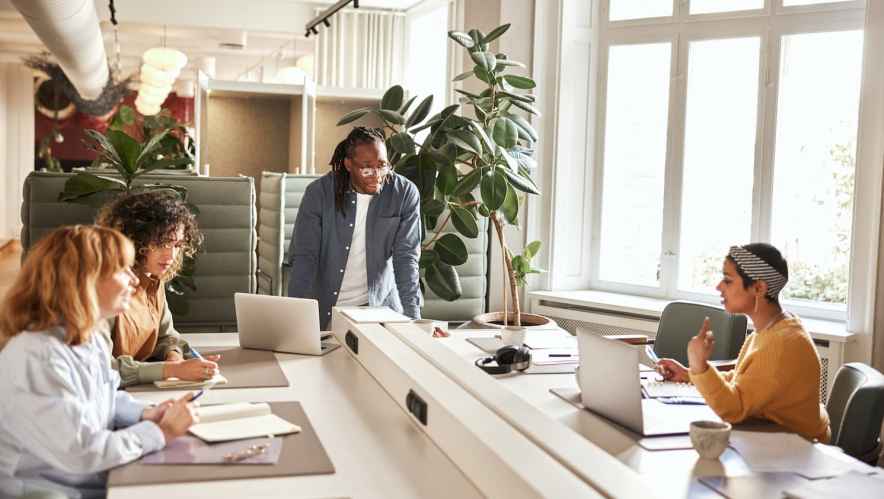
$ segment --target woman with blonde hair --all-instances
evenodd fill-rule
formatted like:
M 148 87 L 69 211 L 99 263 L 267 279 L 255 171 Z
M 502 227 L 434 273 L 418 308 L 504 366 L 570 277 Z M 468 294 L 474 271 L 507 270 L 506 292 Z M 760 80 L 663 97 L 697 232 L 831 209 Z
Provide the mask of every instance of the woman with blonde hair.
M 171 377 L 195 381 L 211 379 L 217 371 L 218 356 L 199 357 L 175 329 L 165 292 L 165 286 L 181 269 L 185 256 L 193 256 L 198 250 L 202 240 L 195 217 L 175 192 L 163 190 L 142 192 L 121 197 L 105 206 L 99 214 L 97 224 L 119 230 L 133 242 L 136 250 L 134 270 L 139 279 L 129 310 L 118 317 L 111 328 L 113 365 L 120 373 L 124 386 L 150 382 Z
M 16 496 L 43 491 L 58 491 L 72 497 L 103 497 L 106 492 L 106 471 L 164 447 L 168 442 L 184 434 L 197 418 L 187 396 L 152 407 L 119 390 L 120 377 L 110 366 L 110 354 L 105 335 L 100 333 L 107 319 L 127 310 L 138 279 L 131 270 L 134 257 L 132 244 L 119 231 L 93 226 L 73 226 L 58 228 L 38 242 L 29 253 L 0 310 L 0 399 L 0 496 Z

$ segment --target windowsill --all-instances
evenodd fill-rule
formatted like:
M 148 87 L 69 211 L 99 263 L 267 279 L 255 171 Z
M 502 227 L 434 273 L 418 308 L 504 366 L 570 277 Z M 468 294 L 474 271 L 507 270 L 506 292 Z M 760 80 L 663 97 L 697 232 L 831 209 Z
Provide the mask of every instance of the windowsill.
M 578 306 L 608 312 L 629 314 L 658 319 L 669 300 L 626 294 L 592 290 L 558 291 L 545 291 L 529 291 L 528 295 L 532 304 L 540 300 Z M 800 318 L 802 322 L 810 335 L 815 339 L 841 343 L 852 342 L 857 334 L 848 332 L 845 322 Z

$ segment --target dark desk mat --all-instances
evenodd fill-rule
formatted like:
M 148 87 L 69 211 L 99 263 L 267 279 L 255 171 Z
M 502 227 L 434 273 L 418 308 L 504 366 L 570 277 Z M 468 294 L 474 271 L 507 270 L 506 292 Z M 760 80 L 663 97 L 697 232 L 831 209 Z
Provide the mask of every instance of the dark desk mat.
M 274 414 L 301 427 L 301 432 L 282 437 L 282 451 L 278 462 L 273 465 L 230 464 L 190 465 L 155 465 L 143 464 L 138 461 L 113 469 L 109 474 L 108 487 L 177 483 L 306 475 L 329 474 L 334 473 L 335 469 L 300 403 L 296 402 L 270 402 Z
M 202 355 L 219 354 L 223 355 L 218 364 L 222 375 L 227 379 L 229 383 L 216 385 L 211 389 L 286 387 L 290 385 L 273 352 L 264 350 L 244 349 L 237 347 L 202 347 L 198 349 Z M 126 390 L 130 392 L 159 391 L 168 391 L 177 389 L 160 389 L 150 383 L 127 387 Z M 195 390 L 193 388 L 183 390 Z

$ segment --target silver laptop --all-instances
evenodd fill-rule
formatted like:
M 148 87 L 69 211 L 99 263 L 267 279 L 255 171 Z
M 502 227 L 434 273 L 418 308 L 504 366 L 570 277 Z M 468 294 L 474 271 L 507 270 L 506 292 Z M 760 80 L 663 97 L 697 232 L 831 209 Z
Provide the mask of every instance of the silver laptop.
M 578 377 L 581 390 L 581 401 L 586 408 L 644 436 L 688 434 L 690 422 L 698 420 L 721 420 L 707 405 L 682 405 L 664 404 L 656 400 L 642 398 L 639 368 L 640 348 L 623 342 L 607 339 L 582 328 L 577 330 L 580 365 Z
M 235 309 L 240 346 L 245 348 L 311 355 L 323 355 L 340 345 L 332 340 L 327 334 L 328 341 L 324 341 L 320 331 L 318 304 L 317 300 L 243 293 L 234 293 Z

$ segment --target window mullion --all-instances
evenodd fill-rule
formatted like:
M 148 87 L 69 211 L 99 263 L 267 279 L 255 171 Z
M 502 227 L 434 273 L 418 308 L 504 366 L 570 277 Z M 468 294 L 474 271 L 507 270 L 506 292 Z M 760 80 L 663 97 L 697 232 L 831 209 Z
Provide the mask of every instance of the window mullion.
M 596 139 L 594 143 L 592 177 L 593 193 L 591 203 L 592 221 L 590 251 L 590 283 L 593 284 L 599 281 L 600 265 L 600 238 L 601 234 L 603 189 L 605 120 L 607 104 L 607 85 L 609 44 L 604 35 L 606 31 L 602 31 L 597 52 L 598 68 L 597 79 L 598 83 L 596 99 L 596 118 L 593 124 Z
M 760 143 L 755 168 L 753 196 L 752 237 L 753 241 L 770 242 L 773 187 L 773 171 L 776 143 L 776 126 L 781 37 L 778 32 L 769 28 L 763 37 L 759 92 L 759 114 L 758 135 Z
M 669 103 L 667 150 L 667 156 L 664 186 L 664 210 L 661 246 L 661 287 L 667 296 L 671 296 L 675 293 L 677 286 L 682 195 L 682 179 L 686 105 L 686 83 L 688 44 L 684 35 L 676 35 L 673 39 Z

